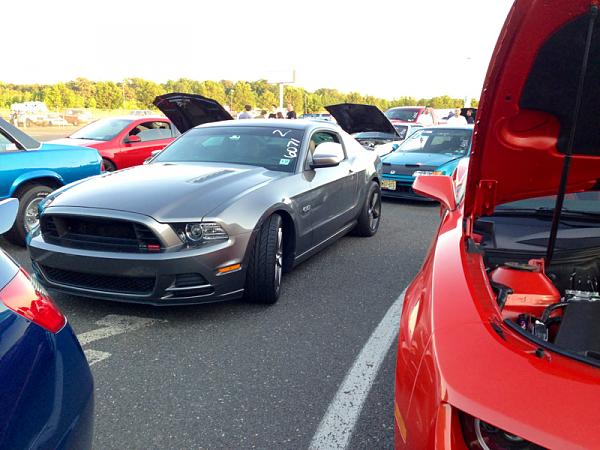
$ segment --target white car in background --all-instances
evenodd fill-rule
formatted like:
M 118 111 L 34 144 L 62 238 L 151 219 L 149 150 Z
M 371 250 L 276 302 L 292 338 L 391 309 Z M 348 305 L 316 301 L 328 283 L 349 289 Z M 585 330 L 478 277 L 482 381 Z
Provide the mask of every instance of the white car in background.
M 386 155 L 397 149 L 402 142 L 417 130 L 423 128 L 423 126 L 419 124 L 395 124 L 394 127 L 397 131 L 400 139 L 380 144 L 374 146 L 373 150 L 381 157 Z

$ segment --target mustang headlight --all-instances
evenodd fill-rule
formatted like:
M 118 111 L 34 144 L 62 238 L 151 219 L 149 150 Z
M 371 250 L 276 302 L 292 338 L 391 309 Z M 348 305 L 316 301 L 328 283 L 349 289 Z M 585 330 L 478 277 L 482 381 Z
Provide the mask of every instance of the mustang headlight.
M 507 432 L 469 415 L 464 413 L 460 413 L 461 422 L 464 438 L 469 449 L 486 450 L 543 450 L 543 448 L 520 437 Z
M 208 241 L 227 240 L 229 237 L 226 231 L 218 223 L 210 222 L 200 223 L 174 224 L 172 225 L 182 242 L 189 245 L 197 245 Z

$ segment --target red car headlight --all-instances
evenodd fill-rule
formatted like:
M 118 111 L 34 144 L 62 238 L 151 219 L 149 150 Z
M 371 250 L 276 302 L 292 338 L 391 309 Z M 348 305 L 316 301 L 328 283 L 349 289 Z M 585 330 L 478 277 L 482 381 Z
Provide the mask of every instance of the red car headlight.
M 467 447 L 474 450 L 543 450 L 545 449 L 520 437 L 493 426 L 477 418 L 461 412 L 460 419 L 463 434 Z

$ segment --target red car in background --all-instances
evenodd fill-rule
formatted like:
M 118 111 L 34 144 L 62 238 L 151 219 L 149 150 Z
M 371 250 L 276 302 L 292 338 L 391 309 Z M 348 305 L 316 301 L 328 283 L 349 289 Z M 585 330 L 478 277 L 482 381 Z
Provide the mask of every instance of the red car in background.
M 395 125 L 399 124 L 412 123 L 417 123 L 419 117 L 424 111 L 426 107 L 424 106 L 407 106 L 403 107 L 394 107 L 389 109 L 385 111 L 385 115 L 391 123 Z
M 162 116 L 123 116 L 100 119 L 85 126 L 67 138 L 51 141 L 53 143 L 59 143 L 73 145 L 79 145 L 97 149 L 102 157 L 104 170 L 111 171 L 142 164 L 156 150 L 161 150 L 175 139 L 180 134 L 168 119 Z
M 420 271 L 406 291 L 400 326 L 396 370 L 395 409 L 395 444 L 397 449 L 600 449 L 600 407 L 600 181 L 600 16 L 597 3 L 589 0 L 516 0 L 501 32 L 487 74 L 475 128 L 470 161 L 459 165 L 453 177 L 429 175 L 417 177 L 413 189 L 441 203 L 441 225 Z

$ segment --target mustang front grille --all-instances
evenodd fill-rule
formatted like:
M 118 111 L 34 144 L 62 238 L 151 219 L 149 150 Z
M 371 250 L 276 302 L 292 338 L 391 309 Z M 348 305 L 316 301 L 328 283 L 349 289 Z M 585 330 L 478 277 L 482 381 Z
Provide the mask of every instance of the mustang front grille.
M 83 216 L 55 215 L 41 217 L 41 230 L 44 237 L 48 242 L 66 247 L 94 250 L 122 252 L 156 252 L 162 250 L 161 242 L 148 227 L 140 223 L 121 220 Z

